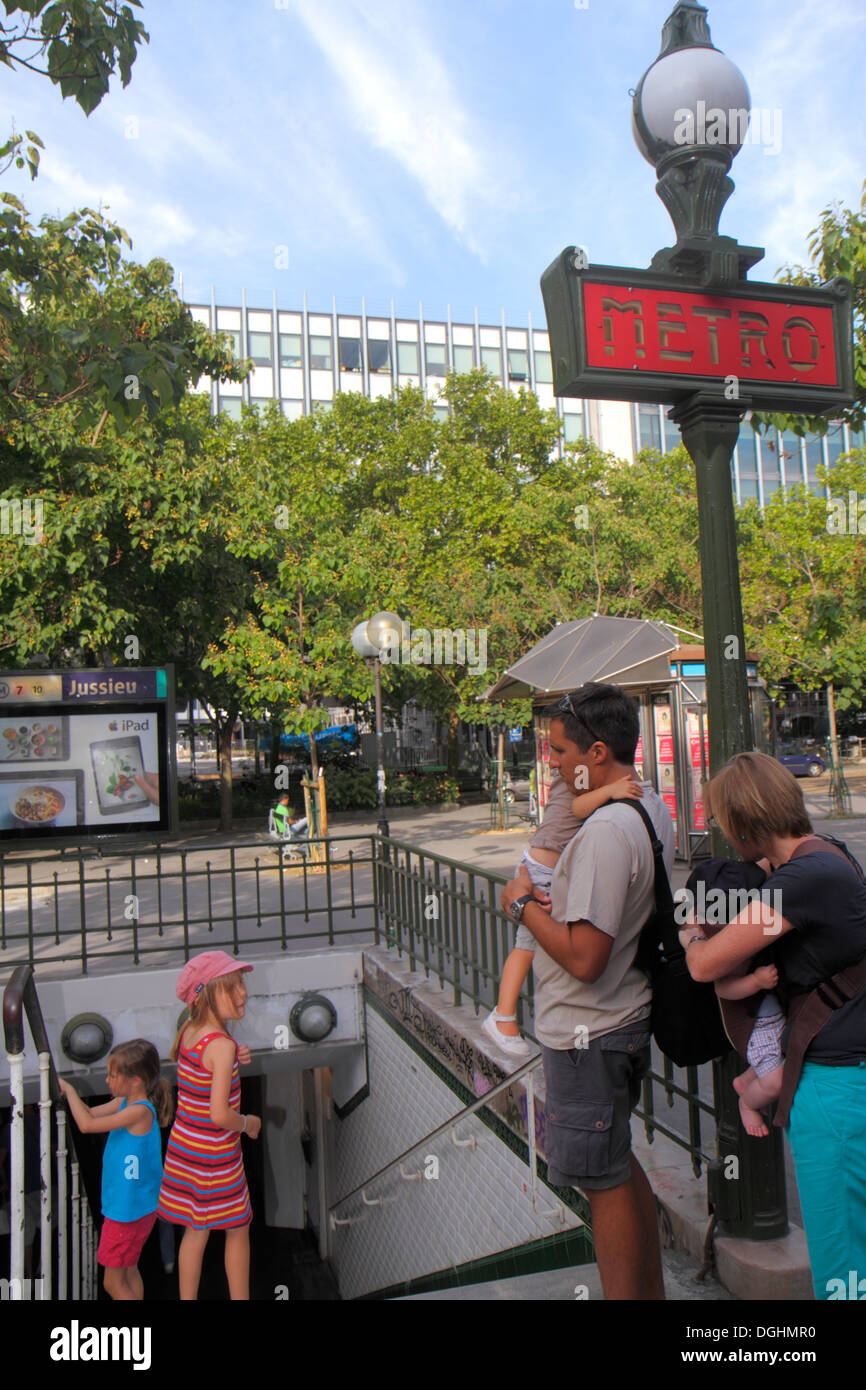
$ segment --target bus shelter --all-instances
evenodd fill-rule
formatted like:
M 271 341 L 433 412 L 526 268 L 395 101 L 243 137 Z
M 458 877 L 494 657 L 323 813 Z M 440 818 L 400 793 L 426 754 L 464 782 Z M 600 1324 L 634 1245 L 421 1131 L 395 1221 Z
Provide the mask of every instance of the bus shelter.
M 640 735 L 635 757 L 636 770 L 661 794 L 676 825 L 676 858 L 687 862 L 709 851 L 702 787 L 709 774 L 705 652 L 701 644 L 683 643 L 675 631 L 663 623 L 646 620 L 596 616 L 559 624 L 513 665 L 488 692 L 488 700 L 532 699 L 539 812 L 542 817 L 550 789 L 549 736 L 550 721 L 543 711 L 560 697 L 590 682 L 611 682 L 626 690 L 638 702 Z M 754 748 L 771 752 L 771 703 L 757 674 L 756 660 L 746 658 Z

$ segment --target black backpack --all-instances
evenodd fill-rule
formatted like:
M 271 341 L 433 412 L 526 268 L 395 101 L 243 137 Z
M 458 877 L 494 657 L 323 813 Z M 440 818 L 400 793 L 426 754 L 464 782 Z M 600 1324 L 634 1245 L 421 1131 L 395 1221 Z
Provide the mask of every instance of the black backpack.
M 624 798 L 618 804 L 632 806 L 640 814 L 650 836 L 654 860 L 655 909 L 642 929 L 634 963 L 648 973 L 652 987 L 651 1030 L 656 1043 L 665 1056 L 679 1066 L 695 1066 L 719 1058 L 731 1050 L 731 1043 L 724 1029 L 719 1005 L 713 984 L 694 981 L 689 973 L 678 933 L 681 927 L 675 918 L 675 905 L 663 857 L 663 848 L 649 814 L 637 800 Z M 735 866 L 750 869 L 754 866 Z

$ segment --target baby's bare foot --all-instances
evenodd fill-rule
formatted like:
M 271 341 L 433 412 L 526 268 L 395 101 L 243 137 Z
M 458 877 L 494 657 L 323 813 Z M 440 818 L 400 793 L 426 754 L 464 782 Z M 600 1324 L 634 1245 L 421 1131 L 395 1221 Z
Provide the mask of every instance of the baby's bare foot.
M 741 1097 L 738 1103 L 742 1122 L 747 1132 L 754 1137 L 767 1137 L 769 1132 L 760 1113 L 747 1105 Z

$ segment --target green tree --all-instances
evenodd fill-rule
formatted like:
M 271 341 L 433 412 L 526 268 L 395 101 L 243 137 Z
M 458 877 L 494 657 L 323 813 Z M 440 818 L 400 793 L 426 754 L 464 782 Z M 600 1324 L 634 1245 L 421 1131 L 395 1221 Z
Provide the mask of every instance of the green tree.
M 7 22 L 0 24 L 0 63 L 13 70 L 20 68 L 46 77 L 60 89 L 63 98 L 72 98 L 88 116 L 108 92 L 111 75 L 119 71 L 123 87 L 128 85 L 139 45 L 150 37 L 133 14 L 133 8 L 141 8 L 140 0 L 119 4 L 114 0 L 15 0 L 2 0 Z M 0 148 L 0 175 L 11 166 L 28 169 L 32 179 L 37 176 L 42 140 L 29 129 L 21 137 L 13 127 L 12 134 Z
M 771 496 L 762 512 L 753 500 L 739 510 L 740 549 L 746 640 L 759 657 L 762 673 L 773 691 L 783 679 L 791 678 L 806 691 L 827 686 L 831 725 L 830 734 L 834 762 L 838 762 L 835 723 L 835 707 L 844 710 L 861 703 L 866 695 L 866 559 L 856 501 L 866 490 L 866 452 L 859 450 L 841 459 L 830 471 L 819 469 L 819 480 L 830 485 L 835 501 L 829 504 L 800 485 Z M 849 492 L 856 496 L 852 515 L 849 506 Z
M 132 11 L 141 8 L 140 0 L 44 0 L 2 0 L 7 22 L 0 22 L 0 62 L 13 70 L 20 68 L 45 76 L 59 88 L 64 98 L 73 98 L 88 116 L 107 93 L 111 76 L 118 71 L 124 87 L 128 85 L 139 45 L 150 37 Z
M 859 210 L 853 211 L 836 202 L 823 210 L 818 227 L 809 232 L 810 265 L 786 266 L 777 276 L 783 283 L 804 286 L 818 286 L 837 276 L 847 278 L 853 286 L 853 333 L 855 396 L 853 405 L 833 416 L 846 421 L 854 433 L 862 431 L 866 422 L 866 182 L 864 182 Z M 759 427 L 770 421 L 801 436 L 809 432 L 826 433 L 830 420 L 825 416 L 792 415 L 757 415 L 753 417 Z

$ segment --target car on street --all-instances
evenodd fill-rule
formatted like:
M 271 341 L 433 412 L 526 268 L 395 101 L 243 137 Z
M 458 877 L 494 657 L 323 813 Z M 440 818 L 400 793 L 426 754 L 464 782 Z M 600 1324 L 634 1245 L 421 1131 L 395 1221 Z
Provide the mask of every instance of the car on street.
M 777 760 L 796 777 L 810 776 L 815 777 L 819 776 L 827 770 L 827 765 L 823 758 L 816 754 L 799 751 L 788 751 L 777 754 Z

